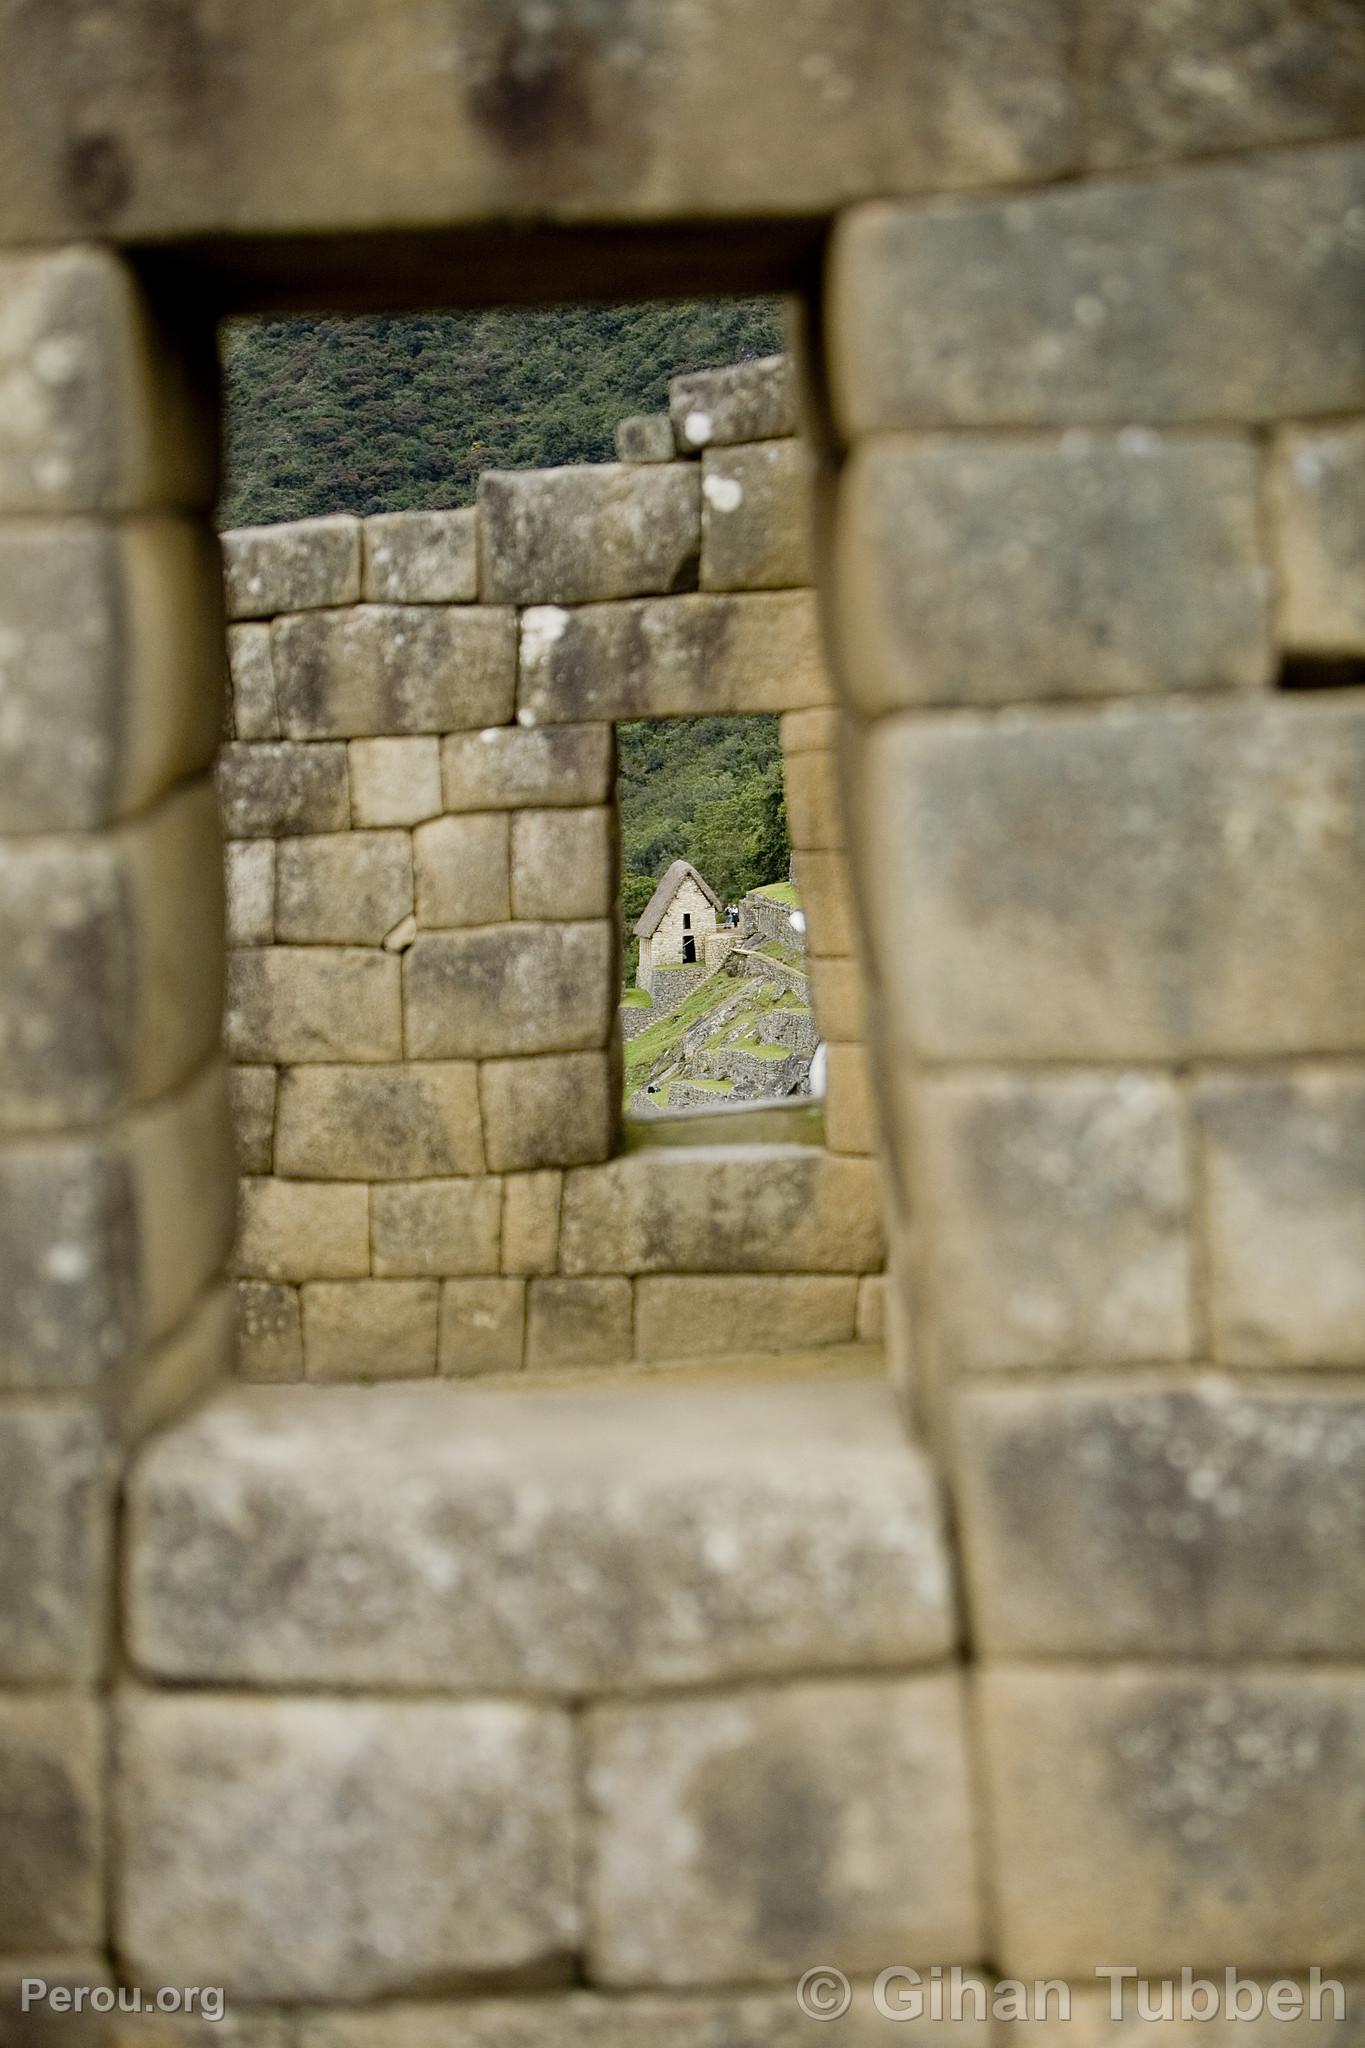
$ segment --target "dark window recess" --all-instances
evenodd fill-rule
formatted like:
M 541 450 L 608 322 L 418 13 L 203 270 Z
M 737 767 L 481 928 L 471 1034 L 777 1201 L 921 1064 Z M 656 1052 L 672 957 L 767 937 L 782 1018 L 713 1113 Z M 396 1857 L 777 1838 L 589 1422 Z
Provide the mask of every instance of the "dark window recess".
M 1358 656 L 1289 656 L 1283 661 L 1278 678 L 1278 688 L 1294 692 L 1365 687 L 1365 660 Z

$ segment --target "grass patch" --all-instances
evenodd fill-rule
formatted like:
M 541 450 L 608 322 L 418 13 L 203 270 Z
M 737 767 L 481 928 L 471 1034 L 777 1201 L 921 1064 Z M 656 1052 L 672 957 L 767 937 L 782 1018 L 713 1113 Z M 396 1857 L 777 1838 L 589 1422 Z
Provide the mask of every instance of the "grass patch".
M 638 986 L 626 988 L 621 999 L 621 1007 L 634 1009 L 653 1008 L 652 999 L 648 991 Z
M 735 983 L 728 976 L 716 975 L 700 985 L 673 1010 L 662 1016 L 626 1043 L 624 1051 L 627 1098 L 648 1080 L 651 1070 L 661 1058 L 672 1050 L 685 1033 L 735 992 Z
M 769 900 L 790 908 L 798 908 L 801 902 L 795 884 L 788 880 L 763 886 L 751 891 L 752 895 Z
M 806 957 L 777 939 L 769 939 L 760 943 L 753 950 L 795 968 L 804 974 L 806 970 Z

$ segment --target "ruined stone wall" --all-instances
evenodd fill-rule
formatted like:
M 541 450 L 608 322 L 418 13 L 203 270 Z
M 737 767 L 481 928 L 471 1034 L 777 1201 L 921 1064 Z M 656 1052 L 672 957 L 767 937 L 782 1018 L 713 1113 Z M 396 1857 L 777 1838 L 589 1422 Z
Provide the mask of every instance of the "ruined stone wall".
M 680 384 L 673 419 L 624 422 L 621 445 L 673 458 L 486 477 L 477 510 L 308 521 L 225 536 L 232 730 L 219 767 L 228 887 L 228 1039 L 242 1170 L 237 1257 L 241 1371 L 252 1380 L 457 1376 L 658 1358 L 660 1350 L 781 1349 L 803 1322 L 816 1342 L 843 1342 L 879 1330 L 882 1244 L 859 1028 L 831 979 L 817 996 L 841 1049 L 828 1107 L 826 1148 L 737 1144 L 722 1166 L 737 1202 L 717 1219 L 704 1161 L 672 1162 L 657 1148 L 619 1165 L 618 870 L 613 721 L 626 717 L 782 711 L 795 839 L 821 864 L 812 915 L 833 976 L 853 965 L 841 812 L 832 775 L 833 713 L 809 587 L 810 459 L 795 437 L 790 365 L 780 358 Z M 644 1254 L 613 1218 L 618 1188 L 668 1204 L 670 1225 Z M 649 1303 L 663 1289 L 672 1304 L 729 1302 L 728 1315 L 653 1317 Z M 671 1002 L 706 968 L 667 969 Z M 679 932 L 682 907 L 715 916 L 693 888 L 671 913 Z M 791 1204 L 802 1213 L 795 1233 L 777 1221 Z

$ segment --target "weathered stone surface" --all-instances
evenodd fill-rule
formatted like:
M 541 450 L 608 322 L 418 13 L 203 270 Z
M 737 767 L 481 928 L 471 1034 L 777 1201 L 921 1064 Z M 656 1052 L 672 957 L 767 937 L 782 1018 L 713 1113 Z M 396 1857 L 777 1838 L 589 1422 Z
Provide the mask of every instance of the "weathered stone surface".
M 114 2022 L 116 2030 L 110 2043 L 102 2043 L 100 2048 L 299 2048 L 294 2016 L 259 2009 L 240 2008 L 235 2013 L 225 2009 L 221 2018 L 210 2020 L 195 2012 L 194 2017 L 148 2013 L 123 2017 Z
M 1182 1360 L 1190 1355 L 1189 1177 L 1177 1088 L 1166 1079 L 1123 1073 L 1115 1076 L 984 1076 L 920 1079 L 908 1104 L 902 1140 L 933 1249 L 934 1322 L 945 1363 L 967 1369 L 1109 1365 Z
M 633 415 L 618 422 L 613 436 L 617 460 L 623 463 L 666 463 L 672 461 L 675 453 L 672 423 L 667 413 L 645 415 Z
M 537 726 L 580 720 L 775 712 L 826 704 L 832 696 L 811 592 L 783 591 L 738 595 L 711 593 L 564 610 L 556 606 L 535 607 L 522 615 L 519 714 Z M 602 800 L 589 794 L 576 801 Z
M 956 1634 L 931 1468 L 906 1441 L 888 1391 L 875 1382 L 774 1382 L 753 1385 L 593 1387 L 498 1394 L 440 1388 L 253 1390 L 221 1399 L 144 1450 L 132 1482 L 131 1650 L 141 1668 L 169 1677 L 280 1685 L 345 1684 L 586 1693 L 845 1669 L 900 1668 L 945 1656 Z
M 566 1367 L 594 1368 L 627 1362 L 633 1355 L 633 1310 L 631 1281 L 621 1277 L 585 1278 L 534 1277 L 528 1284 L 526 1346 L 526 1364 L 529 1371 Z
M 468 510 L 399 512 L 371 516 L 364 521 L 362 595 L 367 601 L 400 604 L 468 603 L 477 597 L 476 511 Z
M 144 1340 L 165 1335 L 178 1323 L 204 1285 L 221 1272 L 232 1246 L 234 1215 L 235 1155 L 226 1068 L 215 1056 L 182 1088 L 144 1109 L 126 1128 L 124 1141 L 130 1166 L 140 1334 Z
M 1288 1073 L 1208 1075 L 1199 1081 L 1195 1099 L 1200 1134 L 1214 1356 L 1240 1365 L 1365 1366 L 1365 1072 L 1309 1066 Z
M 817 1953 L 847 1971 L 874 1970 L 883 1956 L 976 1956 L 982 1945 L 965 1735 L 965 1703 L 958 1679 L 945 1675 L 899 1680 L 860 1680 L 756 1689 L 721 1697 L 598 1707 L 589 1710 L 587 1788 L 593 1818 L 588 1886 L 591 1972 L 598 1983 L 696 1984 L 789 1979 Z
M 825 1040 L 837 1042 L 863 1042 L 867 1033 L 866 1002 L 862 971 L 857 960 L 844 957 L 808 959 L 808 969 L 818 1030 Z
M 1365 653 L 1365 579 L 1361 567 L 1361 535 L 1365 528 L 1365 421 L 1287 431 L 1276 440 L 1270 491 L 1280 586 L 1277 634 L 1290 651 L 1318 655 Z
M 401 831 L 372 831 L 304 836 L 282 840 L 278 845 L 275 932 L 281 942 L 327 943 L 343 946 L 376 946 L 413 908 L 413 864 L 409 836 Z
M 274 686 L 269 627 L 265 624 L 230 625 L 227 630 L 230 684 L 231 735 L 240 741 L 277 740 L 280 733 Z
M 454 928 L 495 924 L 510 919 L 509 846 L 510 821 L 504 811 L 438 817 L 413 832 L 417 921 L 422 928 Z
M 112 1976 L 107 1959 L 91 1959 L 68 1952 L 55 1959 L 51 1954 L 19 1960 L 8 1956 L 0 1960 L 0 2039 L 7 2048 L 154 2048 L 146 2035 L 113 2035 L 114 2020 L 84 2007 L 78 2014 L 74 2009 L 75 1992 L 109 1985 Z M 56 2008 L 48 2001 L 25 2003 L 25 1980 L 35 1977 L 56 1991 L 71 1991 L 72 2007 L 64 2010 L 64 2000 Z M 280 2043 L 244 2041 L 240 2048 L 284 2048 Z
M 786 355 L 775 355 L 746 362 L 680 375 L 669 382 L 669 409 L 679 450 L 694 453 L 711 446 L 758 442 L 796 434 L 798 423 L 796 384 L 793 361 Z
M 122 1864 L 119 1891 L 120 1948 L 132 1970 L 156 1983 L 222 1984 L 230 1999 L 363 1999 L 474 1975 L 493 1978 L 559 1967 L 574 1941 L 572 1748 L 568 1718 L 549 1709 L 506 1702 L 417 1703 L 133 1695 L 124 1700 L 119 1742 Z
M 638 1280 L 635 1292 L 635 1355 L 652 1360 L 743 1352 L 778 1351 L 853 1340 L 857 1276 L 766 1275 L 666 1275 Z
M 478 486 L 481 594 L 492 602 L 522 605 L 571 604 L 696 588 L 701 540 L 700 477 L 692 465 L 643 466 L 600 464 L 516 472 L 483 471 Z
M 1355 1903 L 1365 1882 L 1365 1682 L 1354 1672 L 1058 1671 L 998 1668 L 983 1674 L 980 1727 L 994 1817 L 999 1964 L 1009 1974 L 1089 1976 L 1096 1958 L 1117 1958 L 1148 1971 L 1177 1971 L 1192 1957 L 1236 1956 L 1241 1969 L 1276 1971 L 1288 1960 L 1312 1956 L 1326 1973 L 1360 1968 L 1363 1936 Z
M 648 1148 L 601 1166 L 571 1170 L 565 1177 L 560 1266 L 565 1273 L 690 1271 L 701 1272 L 856 1272 L 876 1269 L 881 1263 L 882 1235 L 877 1177 L 870 1161 L 829 1157 L 816 1148 L 791 1145 L 751 1147 Z
M 606 1046 L 614 1019 L 616 934 L 612 924 L 602 921 L 555 924 L 522 924 L 419 935 L 402 959 L 408 1056 L 434 1058 L 572 1051 Z
M 305 1376 L 310 1381 L 363 1381 L 428 1377 L 435 1373 L 439 1284 L 434 1280 L 383 1280 L 310 1282 L 300 1288 Z
M 15 1400 L 0 1406 L 0 1680 L 32 1685 L 89 1681 L 102 1667 L 105 1645 L 105 1605 L 110 1536 L 112 1465 L 104 1421 L 94 1409 L 62 1408 Z
M 488 1373 L 518 1371 L 522 1365 L 525 1321 L 525 1285 L 519 1278 L 458 1278 L 445 1281 L 441 1293 L 438 1371 L 444 1377 L 470 1377 Z
M 512 610 L 470 606 L 451 608 L 366 605 L 276 619 L 271 633 L 281 730 L 292 739 L 433 733 L 499 723 L 511 717 L 516 678 L 516 623 Z
M 228 838 L 277 837 L 346 830 L 349 820 L 346 748 L 338 744 L 307 746 L 284 743 L 224 746 L 218 764 L 218 785 L 224 832 Z
M 826 1047 L 825 1141 L 831 1152 L 858 1155 L 869 1155 L 877 1153 L 880 1123 L 866 1054 L 860 1045 L 839 1044 Z
M 580 806 L 607 802 L 614 775 L 614 735 L 609 725 L 597 723 L 566 730 L 543 731 L 491 727 L 478 734 L 454 733 L 443 740 L 441 752 L 444 799 L 447 809 L 455 812 L 526 808 L 550 805 Z M 594 717 L 616 716 L 610 712 L 598 712 Z
M 282 946 L 238 950 L 230 955 L 225 1033 L 229 1055 L 248 1062 L 385 1061 L 402 1056 L 399 962 L 385 953 L 364 948 Z
M 281 1075 L 275 1162 L 280 1173 L 306 1179 L 411 1180 L 429 1176 L 481 1173 L 484 1165 L 477 1070 L 473 1063 L 424 1062 L 389 1065 L 288 1067 Z
M 354 604 L 360 596 L 361 524 L 349 514 L 324 517 L 233 530 L 222 535 L 224 577 L 228 615 L 233 619 L 269 619 L 277 614 Z
M 838 741 L 840 728 L 840 712 L 832 705 L 782 713 L 780 721 L 780 732 L 784 757 L 810 751 L 824 751 L 834 748 Z
M 115 1142 L 83 1139 L 67 1143 L 13 1144 L 0 1148 L 0 1242 L 4 1245 L 5 1285 L 0 1290 L 0 1387 L 49 1389 L 97 1384 L 125 1358 L 138 1342 L 140 1304 L 136 1265 L 137 1234 L 127 1157 Z
M 702 464 L 702 530 L 701 587 L 707 590 L 766 590 L 813 584 L 813 506 L 814 464 L 808 448 L 794 439 L 728 449 L 707 449 Z
M 503 1182 L 502 1245 L 502 1268 L 504 1273 L 518 1275 L 554 1273 L 558 1262 L 558 1245 L 563 1176 L 556 1170 L 544 1170 L 531 1173 L 508 1175 Z
M 31 832 L 94 828 L 155 801 L 179 778 L 208 767 L 217 742 L 223 687 L 222 623 L 212 536 L 189 520 L 165 518 L 112 522 L 81 518 L 12 521 L 0 526 L 0 639 L 5 715 L 0 731 L 0 831 Z
M 410 826 L 438 816 L 442 805 L 439 743 L 434 736 L 364 738 L 352 741 L 348 747 L 352 822 L 357 826 Z
M 577 1053 L 525 1059 L 484 1061 L 478 1071 L 489 1169 L 497 1172 L 591 1163 L 610 1157 L 619 1124 L 619 1086 L 607 1053 Z
M 1132 427 L 1115 436 L 1068 435 L 1041 442 L 877 437 L 856 450 L 843 484 L 838 531 L 840 604 L 851 686 L 858 708 L 873 716 L 905 706 L 1110 695 L 1267 682 L 1270 676 L 1269 591 L 1258 531 L 1259 458 L 1249 438 L 1157 435 Z
M 789 837 L 795 851 L 842 851 L 846 844 L 843 805 L 839 788 L 836 759 L 832 750 L 806 750 L 787 757 L 783 763 Z
M 580 809 L 527 810 L 513 814 L 511 821 L 511 873 L 512 915 L 519 919 L 594 919 L 612 915 L 619 887 L 619 824 L 613 809 L 602 806 Z
M 1365 1656 L 1365 1404 L 1357 1393 L 1306 1395 L 1290 1386 L 1264 1390 L 1206 1376 L 1180 1387 L 1126 1389 L 1109 1386 L 973 1388 L 958 1403 L 956 1430 L 969 1585 L 977 1636 L 986 1655 L 995 1657 L 1260 1659 L 1344 1658 Z
M 263 946 L 272 944 L 275 934 L 276 843 L 269 839 L 229 840 L 224 848 L 227 940 L 231 946 Z
M 249 1177 L 240 1182 L 236 1268 L 243 1277 L 280 1281 L 295 1281 L 362 1276 L 370 1271 L 368 1188 L 354 1184 L 321 1184 Z
M 1365 789 L 1365 717 L 1351 694 L 1280 701 L 1120 707 L 991 721 L 965 716 L 884 722 L 865 746 L 860 813 L 870 942 L 887 997 L 887 1022 L 903 1043 L 930 1057 L 1131 1059 L 1358 1049 L 1365 1006 L 1365 864 L 1354 824 Z
M 276 1100 L 276 1069 L 268 1066 L 239 1066 L 232 1067 L 229 1077 L 232 1119 L 239 1169 L 246 1174 L 267 1174 L 272 1170 Z
M 235 1302 L 232 1282 L 216 1274 L 196 1297 L 188 1312 L 168 1335 L 133 1361 L 116 1388 L 116 1420 L 121 1443 L 131 1445 L 178 1416 L 196 1399 L 233 1382 L 236 1359 Z
M 26 514 L 140 511 L 165 506 L 211 506 L 217 486 L 214 443 L 207 408 L 187 378 L 188 352 L 164 344 L 133 271 L 111 251 L 86 246 L 6 254 L 0 262 L 0 294 L 6 309 L 0 347 L 0 512 Z M 88 240 L 88 221 L 68 235 L 26 237 L 0 195 L 0 208 L 15 239 Z M 55 80 L 26 98 L 39 105 L 59 89 Z M 0 193 L 11 185 L 6 171 Z
M 490 1176 L 374 1186 L 371 1194 L 374 1270 L 380 1276 L 471 1275 L 494 1274 L 498 1272 L 501 1195 L 500 1181 Z
M 797 884 L 808 923 L 806 937 L 809 954 L 814 957 L 847 957 L 858 951 L 858 923 L 847 856 L 843 852 L 810 848 L 801 850 L 795 862 Z
M 238 1370 L 243 1379 L 255 1382 L 294 1382 L 304 1378 L 300 1303 L 298 1287 L 240 1279 L 237 1283 Z
M 888 1279 L 883 1275 L 871 1275 L 859 1280 L 856 1311 L 856 1335 L 859 1342 L 879 1345 L 885 1342 L 889 1319 L 887 1309 Z
M 206 779 L 182 786 L 145 814 L 111 834 L 16 838 L 0 844 L 0 952 L 6 967 L 0 982 L 0 1127 L 42 1129 L 92 1123 L 172 1087 L 208 1055 L 219 1033 L 222 981 L 223 869 L 211 787 Z
M 840 425 L 848 436 L 897 427 L 1052 425 L 1059 422 L 1265 420 L 1358 408 L 1365 399 L 1365 333 L 1358 311 L 1365 284 L 1365 240 L 1352 225 L 1365 198 L 1365 148 L 1343 145 L 1254 160 L 1172 170 L 1146 180 L 1061 188 L 1025 198 L 980 199 L 929 206 L 873 204 L 845 216 L 836 233 L 830 298 L 833 389 Z
M 1164 0 L 1135 9 L 1118 0 L 1094 0 L 1081 13 L 1080 57 L 1087 160 L 1098 167 L 1124 166 L 1273 144 L 1321 140 L 1365 129 L 1365 22 L 1352 0 L 1293 0 L 1267 8 L 1257 0 L 1234 0 L 1210 10 L 1191 0 Z
M 102 1748 L 99 1712 L 93 1701 L 62 1695 L 0 1696 L 0 1809 L 4 1814 L 5 1855 L 0 1866 L 0 1917 L 6 1949 L 38 1952 L 98 1946 L 102 1933 Z

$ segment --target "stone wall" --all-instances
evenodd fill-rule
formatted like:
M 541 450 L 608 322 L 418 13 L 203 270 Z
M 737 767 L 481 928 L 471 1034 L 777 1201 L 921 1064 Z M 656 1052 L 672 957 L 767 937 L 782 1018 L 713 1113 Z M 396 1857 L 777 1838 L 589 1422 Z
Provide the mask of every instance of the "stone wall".
M 242 1171 L 237 1258 L 241 1369 L 247 1378 L 323 1380 L 477 1374 L 651 1359 L 655 1338 L 638 1309 L 640 1267 L 609 1239 L 571 1263 L 560 1231 L 621 1148 L 617 1005 L 620 971 L 613 721 L 700 711 L 781 711 L 797 838 L 844 846 L 831 764 L 835 719 L 809 588 L 810 459 L 792 434 L 791 366 L 779 359 L 687 381 L 677 431 L 669 420 L 624 423 L 622 446 L 670 450 L 673 459 L 485 476 L 476 510 L 307 521 L 224 536 L 232 721 L 218 773 L 228 859 L 227 1033 Z M 820 1324 L 826 1340 L 849 1341 L 864 1327 L 882 1251 L 870 1128 L 850 1072 L 835 1085 L 825 1151 L 740 1145 L 733 1163 L 751 1192 L 731 1225 L 698 1246 L 680 1212 L 676 1240 L 650 1256 L 681 1277 L 735 1271 L 753 1277 L 724 1348 L 782 1349 L 792 1280 L 816 1272 L 839 1311 Z M 795 1174 L 819 1210 L 836 1182 L 854 1220 L 836 1243 L 790 1242 L 765 1201 Z M 852 963 L 853 932 L 829 902 L 815 916 L 828 952 Z M 780 438 L 695 447 L 697 407 L 733 435 L 769 430 Z M 707 972 L 701 965 L 661 969 L 671 1005 Z M 705 1321 L 664 1331 L 688 1354 L 707 1345 Z M 637 1171 L 690 1199 L 654 1149 Z M 832 1009 L 827 1028 L 862 1066 L 850 1019 Z M 763 489 L 739 482 L 757 465 Z

